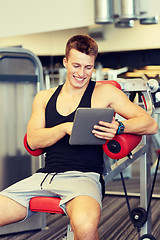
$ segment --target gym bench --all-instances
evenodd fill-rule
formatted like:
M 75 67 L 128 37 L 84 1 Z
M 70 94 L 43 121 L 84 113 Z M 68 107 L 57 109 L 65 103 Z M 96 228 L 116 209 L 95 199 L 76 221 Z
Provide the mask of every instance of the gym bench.
M 140 192 L 140 198 L 142 207 L 132 210 L 132 216 L 130 216 L 131 221 L 140 233 L 141 237 L 140 239 L 155 239 L 151 234 L 151 221 L 150 212 L 148 212 L 146 217 L 147 206 L 149 197 L 150 189 L 150 175 L 148 170 L 149 166 L 148 161 L 146 154 L 147 149 L 146 146 L 146 136 L 142 136 L 129 134 L 122 134 L 120 135 L 116 135 L 112 140 L 108 141 L 103 145 L 104 155 L 104 177 L 105 185 L 112 180 L 119 174 L 121 174 L 122 182 L 124 181 L 122 172 L 137 159 L 140 159 L 140 183 L 141 187 Z M 61 199 L 56 197 L 43 197 L 33 197 L 30 201 L 30 210 L 36 212 L 42 212 L 58 214 L 64 214 L 63 210 L 59 207 L 59 203 Z M 26 149 L 30 154 L 34 156 L 38 156 L 44 153 L 46 149 L 41 149 L 31 150 L 27 143 L 27 133 L 24 138 L 24 145 Z M 74 234 L 69 223 L 67 230 L 67 240 L 74 240 Z M 103 81 L 102 83 L 112 84 L 121 89 L 121 87 L 119 83 L 115 81 Z M 117 160 L 114 164 L 110 165 L 107 157 Z M 139 146 L 137 151 L 135 153 L 131 152 L 138 146 Z M 137 215 L 140 218 L 137 221 Z M 145 214 L 145 219 L 143 218 Z

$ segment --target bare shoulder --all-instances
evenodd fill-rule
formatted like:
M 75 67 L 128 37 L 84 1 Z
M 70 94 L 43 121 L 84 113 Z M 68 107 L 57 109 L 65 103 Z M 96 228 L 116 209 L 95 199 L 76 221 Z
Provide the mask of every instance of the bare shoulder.
M 117 89 L 117 87 L 110 83 L 102 83 L 96 82 L 96 89 L 102 90 L 105 89 L 103 90 L 107 90 L 114 89 L 112 90 Z
M 47 103 L 55 91 L 57 87 L 49 89 L 45 90 L 42 90 L 37 93 L 34 100 L 34 104 L 43 104 L 43 106 L 46 106 Z
M 128 101 L 127 98 L 127 97 L 123 92 L 123 91 L 119 89 L 115 86 L 111 84 L 106 84 L 98 83 L 97 81 L 92 97 L 92 105 L 95 107 L 115 107 L 116 104 L 120 101 Z
M 95 89 L 95 95 L 100 95 L 104 94 L 106 97 L 106 95 L 110 96 L 111 94 L 113 97 L 113 94 L 119 94 L 120 92 L 120 95 L 122 91 L 115 86 L 111 84 L 106 84 L 98 83 L 97 81 Z

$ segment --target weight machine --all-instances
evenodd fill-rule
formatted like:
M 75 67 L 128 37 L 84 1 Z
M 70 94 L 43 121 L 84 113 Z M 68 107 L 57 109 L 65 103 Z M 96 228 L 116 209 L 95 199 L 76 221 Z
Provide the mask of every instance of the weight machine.
M 1 122 L 0 129 L 1 133 L 0 138 L 1 147 L 0 156 L 0 190 L 1 190 L 16 182 L 33 174 L 37 168 L 41 167 L 41 159 L 39 158 L 35 160 L 34 157 L 27 154 L 23 146 L 22 142 L 31 113 L 31 108 L 34 97 L 38 91 L 43 90 L 43 71 L 41 63 L 38 57 L 30 51 L 22 48 L 15 47 L 13 48 L 0 48 L 0 104 Z M 24 222 L 11 224 L 0 228 L 0 235 L 24 231 L 39 229 L 44 229 L 46 226 L 46 220 L 44 214 L 38 212 L 37 214 Z
M 158 158 L 156 164 L 154 176 L 152 186 L 151 185 L 151 159 L 147 158 L 148 144 L 148 140 L 147 136 L 143 136 L 142 140 L 138 146 L 139 146 L 138 150 L 133 154 L 127 154 L 127 159 L 125 158 L 120 159 L 116 158 L 116 152 L 119 147 L 118 145 L 120 141 L 113 141 L 111 150 L 112 154 L 107 151 L 107 155 L 112 156 L 110 157 L 117 160 L 112 166 L 108 165 L 108 161 L 106 161 L 106 174 L 104 178 L 106 184 L 113 179 L 119 174 L 120 174 L 128 208 L 130 219 L 133 224 L 137 229 L 139 234 L 139 240 L 146 239 L 150 239 L 154 240 L 155 239 L 151 234 L 152 230 L 151 229 L 151 211 L 150 206 L 158 169 L 160 158 L 160 149 L 159 145 L 156 145 Z M 122 89 L 130 99 L 131 101 L 135 100 L 136 94 L 138 95 L 137 103 L 147 111 L 150 115 L 154 114 L 154 105 L 151 93 L 155 92 L 159 90 L 158 84 L 156 80 L 146 82 L 145 80 L 140 78 L 136 79 L 117 79 L 116 81 L 120 84 Z M 127 190 L 125 184 L 124 178 L 122 173 L 129 165 L 133 163 L 138 158 L 140 162 L 140 205 L 142 206 L 131 210 L 127 194 Z M 129 143 L 125 140 L 121 146 L 122 148 Z M 109 157 L 105 156 L 107 159 Z
M 112 180 L 119 174 L 121 175 L 123 185 L 128 208 L 131 221 L 138 231 L 140 240 L 145 239 L 155 239 L 151 234 L 151 212 L 150 205 L 155 182 L 157 173 L 156 169 L 154 180 L 151 188 L 151 173 L 150 168 L 151 166 L 150 159 L 147 158 L 147 137 L 143 135 L 143 137 L 136 152 L 132 153 L 132 151 L 136 146 L 139 142 L 139 139 L 134 146 L 134 143 L 131 149 L 124 150 L 124 146 L 128 145 L 128 137 L 123 139 L 123 135 L 116 136 L 116 138 L 108 142 L 106 147 L 108 151 L 105 151 L 106 155 L 104 155 L 105 163 L 105 167 L 104 178 L 105 184 Z M 141 160 L 140 161 L 140 204 L 142 206 L 131 210 L 128 199 L 127 192 L 122 172 L 137 159 Z M 122 79 L 117 81 L 121 86 L 122 89 L 130 98 L 131 92 L 137 92 L 138 94 L 139 104 L 143 107 L 151 114 L 153 113 L 154 109 L 150 89 L 146 82 L 142 79 L 136 79 L 136 85 L 133 79 L 124 80 Z M 49 210 L 44 209 L 43 205 L 43 201 L 50 201 L 50 198 L 40 199 L 34 197 L 31 201 L 30 208 L 34 211 L 49 211 L 53 213 L 58 211 L 60 213 L 59 205 L 53 203 L 51 208 L 49 203 Z M 73 233 L 71 228 L 69 224 L 67 232 L 67 240 L 73 240 Z M 116 159 L 115 163 L 111 165 L 109 163 L 108 158 Z M 39 206 L 39 200 L 43 200 Z M 158 168 L 159 161 L 158 159 L 157 166 Z M 130 144 L 132 140 L 130 138 Z

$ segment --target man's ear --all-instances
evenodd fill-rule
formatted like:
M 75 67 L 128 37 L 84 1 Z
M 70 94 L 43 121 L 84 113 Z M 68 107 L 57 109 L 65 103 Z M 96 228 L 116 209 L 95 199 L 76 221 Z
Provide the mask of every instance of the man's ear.
M 66 69 L 67 64 L 67 60 L 65 56 L 63 59 L 63 64 Z

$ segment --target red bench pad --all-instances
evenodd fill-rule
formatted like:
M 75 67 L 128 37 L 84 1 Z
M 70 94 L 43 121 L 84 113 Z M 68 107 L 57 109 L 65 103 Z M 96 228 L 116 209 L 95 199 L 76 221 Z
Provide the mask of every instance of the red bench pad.
M 30 201 L 30 209 L 31 211 L 40 212 L 55 213 L 64 214 L 63 210 L 59 207 L 60 200 L 61 200 L 60 198 L 52 197 L 45 197 L 41 196 L 39 197 L 33 197 Z
M 110 84 L 116 87 L 121 90 L 122 90 L 121 86 L 117 81 L 113 80 L 104 80 L 102 81 L 98 81 L 98 83 L 105 84 Z
M 125 157 L 129 154 L 130 154 L 133 149 L 139 144 L 142 138 L 142 136 L 140 135 L 131 134 L 127 134 L 123 133 L 124 134 L 117 135 L 111 140 L 107 140 L 105 144 L 103 145 L 103 149 L 106 155 L 111 158 L 114 159 L 120 159 Z

